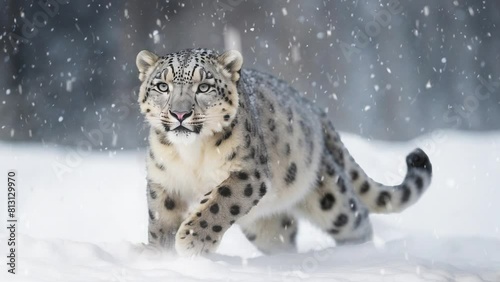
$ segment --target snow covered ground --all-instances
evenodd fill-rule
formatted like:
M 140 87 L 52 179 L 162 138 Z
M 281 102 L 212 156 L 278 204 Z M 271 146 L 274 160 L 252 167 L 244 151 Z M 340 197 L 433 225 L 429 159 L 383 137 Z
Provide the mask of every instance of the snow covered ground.
M 343 134 L 344 141 L 354 156 L 374 179 L 389 184 L 400 182 L 405 172 L 404 156 L 416 146 L 424 148 L 431 158 L 434 168 L 434 180 L 429 190 L 417 204 L 401 214 L 372 216 L 376 236 L 373 242 L 362 245 L 335 248 L 332 240 L 306 223 L 302 223 L 298 239 L 300 253 L 264 257 L 248 242 L 236 226 L 232 227 L 223 239 L 218 254 L 205 258 L 183 258 L 143 251 L 140 243 L 146 241 L 147 222 L 145 188 L 144 151 L 82 154 L 68 148 L 43 147 L 35 145 L 0 144 L 0 179 L 6 179 L 7 169 L 16 168 L 18 173 L 19 230 L 18 275 L 7 274 L 5 262 L 1 263 L 0 281 L 288 281 L 500 281 L 500 133 L 467 134 L 443 130 L 407 143 L 387 143 L 363 140 L 355 136 Z M 0 228 L 0 256 L 4 262 L 7 254 L 6 228 Z M 0 217 L 6 225 L 6 192 L 4 188 L 0 194 Z

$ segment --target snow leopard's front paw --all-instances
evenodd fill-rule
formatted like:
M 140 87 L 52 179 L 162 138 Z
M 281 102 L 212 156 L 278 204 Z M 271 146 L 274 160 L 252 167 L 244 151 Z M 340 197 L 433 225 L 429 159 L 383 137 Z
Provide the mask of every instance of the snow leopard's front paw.
M 222 227 L 218 225 L 211 225 L 205 220 L 201 218 L 197 218 L 195 219 L 190 219 L 182 224 L 176 235 L 175 244 L 175 248 L 178 254 L 182 256 L 193 256 L 215 252 L 220 242 L 222 235 Z

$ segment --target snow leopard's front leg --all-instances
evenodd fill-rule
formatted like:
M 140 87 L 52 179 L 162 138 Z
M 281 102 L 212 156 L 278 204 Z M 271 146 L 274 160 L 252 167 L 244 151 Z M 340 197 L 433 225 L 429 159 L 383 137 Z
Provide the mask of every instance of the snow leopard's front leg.
M 206 194 L 201 201 L 199 206 L 181 225 L 177 233 L 175 246 L 178 254 L 188 256 L 214 252 L 217 248 L 225 232 L 233 223 L 252 209 L 267 192 L 267 186 L 266 182 L 261 175 L 261 171 L 253 169 L 245 169 L 240 171 L 231 173 L 229 177 L 214 189 Z
M 158 247 L 162 249 L 173 250 L 175 241 L 175 235 L 183 219 L 183 215 L 187 209 L 187 204 L 177 193 L 170 193 L 160 184 L 149 181 L 148 182 L 147 190 L 149 223 L 148 228 L 148 240 L 150 245 L 154 247 Z

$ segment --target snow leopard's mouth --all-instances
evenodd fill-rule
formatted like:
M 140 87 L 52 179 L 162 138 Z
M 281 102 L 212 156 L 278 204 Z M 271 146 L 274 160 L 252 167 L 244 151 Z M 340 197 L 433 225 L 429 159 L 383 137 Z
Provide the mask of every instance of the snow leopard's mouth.
M 204 125 L 200 124 L 190 126 L 192 127 L 191 129 L 181 124 L 182 125 L 177 126 L 177 127 L 166 131 L 171 131 L 178 134 L 180 133 L 187 134 L 192 133 L 199 134 Z
M 179 126 L 171 130 L 174 132 L 179 133 L 190 133 L 194 132 L 194 131 L 187 128 L 182 125 L 179 125 Z

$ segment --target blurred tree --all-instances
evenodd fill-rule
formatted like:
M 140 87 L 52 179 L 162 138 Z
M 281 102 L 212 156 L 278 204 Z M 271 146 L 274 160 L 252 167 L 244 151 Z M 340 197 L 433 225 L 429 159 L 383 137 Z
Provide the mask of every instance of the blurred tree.
M 470 130 L 491 130 L 500 128 L 500 58 L 497 52 L 500 46 L 500 38 L 496 30 L 500 22 L 500 1 L 480 1 L 384 0 L 377 2 L 367 0 L 279 2 L 252 0 L 159 1 L 71 1 L 67 4 L 58 4 L 57 12 L 51 13 L 40 5 L 64 0 L 25 1 L 7 0 L 2 3 L 2 55 L 1 59 L 0 140 L 45 142 L 75 146 L 82 140 L 92 140 L 94 149 L 144 146 L 146 131 L 135 101 L 139 84 L 135 64 L 135 55 L 144 48 L 163 54 L 186 48 L 205 47 L 219 50 L 240 46 L 245 59 L 244 67 L 266 71 L 290 82 L 307 97 L 326 109 L 338 128 L 372 138 L 395 140 L 407 139 L 438 128 L 450 128 Z M 17 50 L 12 47 L 9 34 L 22 34 L 27 22 L 39 21 L 36 34 L 26 42 L 19 42 Z M 478 98 L 475 90 L 481 87 L 484 95 Z

